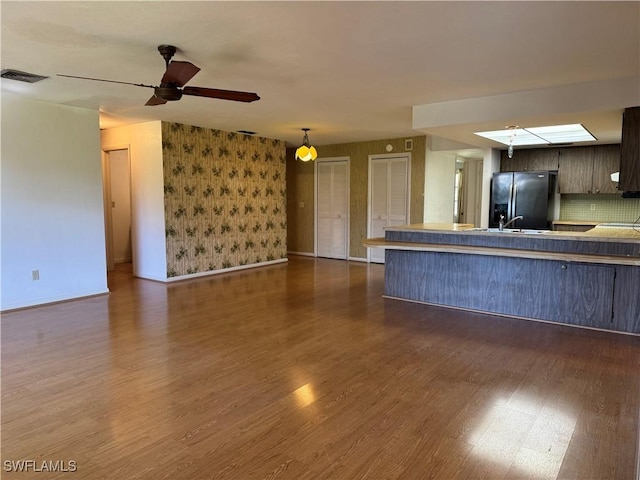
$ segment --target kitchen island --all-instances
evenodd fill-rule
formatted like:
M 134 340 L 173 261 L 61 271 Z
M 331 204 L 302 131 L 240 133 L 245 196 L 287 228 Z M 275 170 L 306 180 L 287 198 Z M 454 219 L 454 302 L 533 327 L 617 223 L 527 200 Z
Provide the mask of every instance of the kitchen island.
M 522 318 L 640 335 L 640 232 L 632 228 L 598 226 L 587 232 L 509 230 L 502 232 L 456 224 L 416 224 L 386 228 L 385 237 L 365 240 L 365 247 L 385 247 L 385 297 Z

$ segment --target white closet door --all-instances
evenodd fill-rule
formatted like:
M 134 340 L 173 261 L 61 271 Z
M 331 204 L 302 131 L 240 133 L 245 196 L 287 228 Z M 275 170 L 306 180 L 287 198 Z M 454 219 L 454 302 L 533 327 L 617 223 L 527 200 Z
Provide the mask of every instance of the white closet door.
M 346 160 L 338 162 L 318 162 L 317 167 L 317 255 L 322 257 L 346 259 L 348 252 L 348 169 Z
M 347 223 L 348 219 L 348 184 L 347 165 L 346 162 L 333 165 L 333 193 L 332 197 L 333 203 L 333 212 L 335 216 L 333 220 L 332 229 L 332 257 L 347 259 L 348 248 L 347 244 L 348 238 L 348 227 Z
M 408 187 L 407 162 L 405 158 L 398 160 L 389 160 L 389 169 L 388 222 L 386 226 L 403 225 L 408 223 L 407 211 Z
M 398 157 L 394 158 L 375 158 L 370 160 L 370 210 L 369 237 L 385 237 L 385 227 L 397 225 L 403 225 L 409 223 L 408 207 L 409 189 L 409 182 L 408 157 Z M 385 250 L 380 248 L 372 248 L 369 252 L 369 258 L 371 262 L 384 263 L 385 259 Z
M 371 202 L 370 237 L 384 237 L 384 227 L 387 226 L 388 216 L 388 160 L 372 160 L 371 167 Z M 378 263 L 384 263 L 384 249 L 378 248 L 373 248 L 370 252 L 370 261 Z
M 332 166 L 328 163 L 317 163 L 317 187 L 318 191 L 317 212 L 317 255 L 324 257 L 331 255 L 332 245 Z

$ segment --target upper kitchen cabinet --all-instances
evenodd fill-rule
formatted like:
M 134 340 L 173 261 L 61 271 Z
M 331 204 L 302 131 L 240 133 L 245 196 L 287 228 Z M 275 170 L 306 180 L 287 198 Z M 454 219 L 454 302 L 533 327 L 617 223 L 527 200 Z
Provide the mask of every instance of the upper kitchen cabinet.
M 582 193 L 592 193 L 594 148 L 590 146 L 585 147 L 573 147 L 564 149 L 559 152 L 558 185 L 561 194 Z
M 541 171 L 558 170 L 558 148 L 537 148 L 535 149 L 515 149 L 513 158 L 509 158 L 506 151 L 501 151 L 501 171 Z
M 623 116 L 621 153 L 620 163 L 619 190 L 625 192 L 636 191 L 640 191 L 640 106 L 625 109 Z
M 587 194 L 614 193 L 618 192 L 616 184 L 611 181 L 610 174 L 618 170 L 620 162 L 620 145 L 604 145 L 564 148 L 559 151 L 558 185 L 561 194 Z
M 611 181 L 611 173 L 620 170 L 622 179 L 622 167 L 620 162 L 621 148 L 619 144 L 608 145 L 582 146 L 561 148 L 553 147 L 547 147 L 531 149 L 515 150 L 513 158 L 509 159 L 506 151 L 501 151 L 501 171 L 535 171 L 558 170 L 558 185 L 560 194 L 592 194 L 609 193 L 614 194 L 619 192 L 617 184 Z M 640 159 L 634 165 L 638 183 L 635 190 L 640 190 Z M 636 143 L 636 149 L 640 147 Z
M 621 146 L 619 144 L 601 145 L 594 147 L 592 193 L 610 193 L 612 194 L 619 193 L 618 184 L 611 180 L 611 174 L 617 171 L 620 167 L 621 151 Z

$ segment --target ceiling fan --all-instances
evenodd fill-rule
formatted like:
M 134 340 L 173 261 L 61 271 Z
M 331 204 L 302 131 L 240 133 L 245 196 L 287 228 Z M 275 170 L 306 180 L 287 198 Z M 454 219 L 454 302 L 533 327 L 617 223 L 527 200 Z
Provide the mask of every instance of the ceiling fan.
M 261 99 L 256 93 L 198 87 L 184 86 L 188 81 L 199 72 L 200 68 L 189 62 L 183 61 L 170 61 L 178 49 L 171 45 L 159 45 L 158 50 L 166 62 L 166 69 L 159 86 L 150 85 L 69 75 L 58 74 L 58 76 L 64 77 L 131 85 L 154 89 L 154 94 L 145 105 L 150 106 L 161 105 L 171 101 L 176 101 L 181 99 L 183 95 L 187 95 L 244 102 L 251 102 Z

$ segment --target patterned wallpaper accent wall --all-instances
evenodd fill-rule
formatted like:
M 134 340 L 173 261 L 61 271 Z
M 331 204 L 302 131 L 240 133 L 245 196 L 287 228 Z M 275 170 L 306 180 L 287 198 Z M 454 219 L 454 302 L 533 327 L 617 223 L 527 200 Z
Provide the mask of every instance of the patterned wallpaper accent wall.
M 261 263 L 287 258 L 286 182 L 285 145 L 284 141 L 174 123 L 162 122 L 162 139 L 167 260 L 167 278 Z

